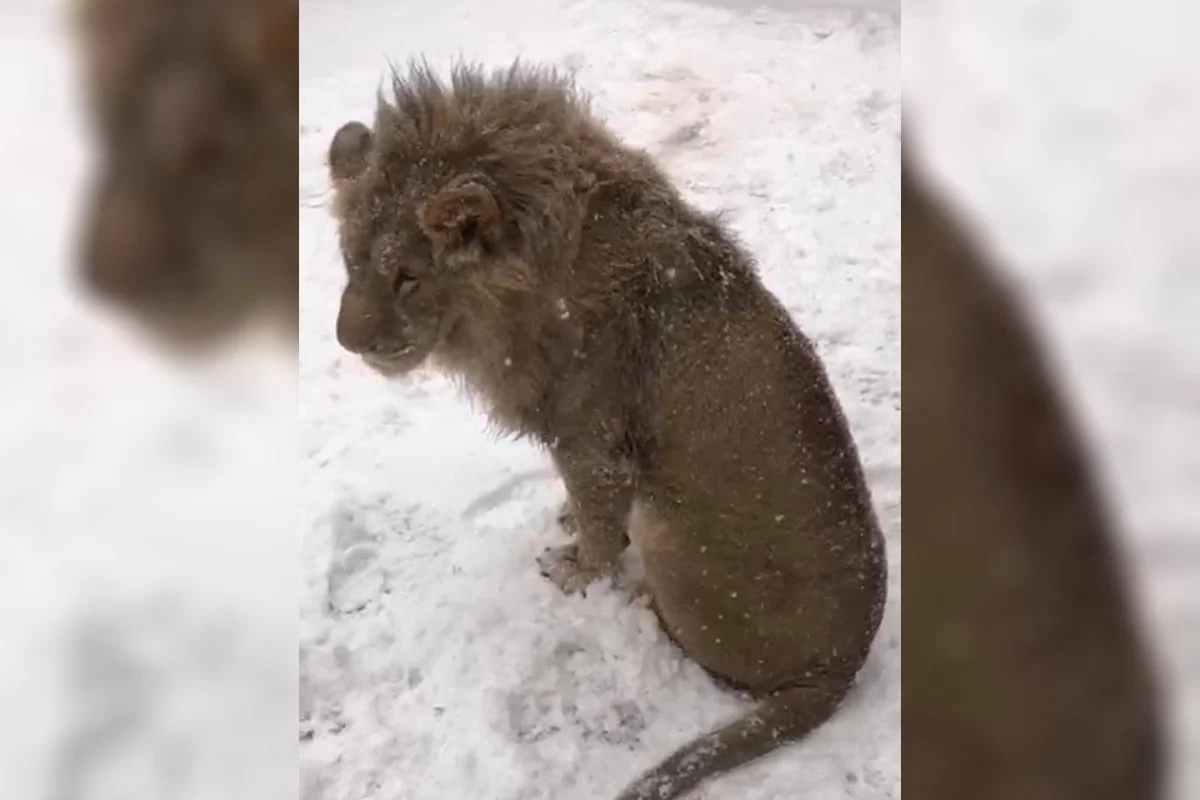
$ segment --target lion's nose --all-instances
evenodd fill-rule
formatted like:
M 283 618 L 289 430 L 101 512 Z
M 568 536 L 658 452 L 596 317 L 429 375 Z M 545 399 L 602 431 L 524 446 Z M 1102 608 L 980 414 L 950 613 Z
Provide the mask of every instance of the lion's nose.
M 345 350 L 358 355 L 366 354 L 374 351 L 381 340 L 380 333 L 382 322 L 382 315 L 372 302 L 361 292 L 348 289 L 343 296 L 337 322 L 336 336 L 339 343 Z

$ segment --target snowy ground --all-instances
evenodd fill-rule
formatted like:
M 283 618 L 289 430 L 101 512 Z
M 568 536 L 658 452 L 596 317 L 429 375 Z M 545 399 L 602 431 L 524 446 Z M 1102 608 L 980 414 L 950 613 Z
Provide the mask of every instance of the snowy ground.
M 1195 222 L 1200 200 L 1200 62 L 1193 54 L 1200 31 L 1200 4 L 1183 0 L 1024 0 L 906 0 L 904 14 L 904 94 L 929 145 L 932 163 L 1010 260 L 1013 274 L 1027 289 L 1091 434 L 1123 526 L 1164 670 L 1171 683 L 1179 773 L 1175 796 L 1183 800 L 1200 798 L 1200 514 L 1200 278 L 1200 229 Z
M 553 515 L 564 493 L 543 456 L 527 446 L 495 440 L 447 382 L 432 374 L 389 385 L 339 350 L 332 334 L 342 279 L 322 159 L 333 130 L 348 118 L 369 118 L 385 63 L 423 54 L 441 66 L 456 54 L 500 66 L 518 55 L 571 67 L 621 135 L 656 152 L 698 205 L 730 210 L 734 225 L 760 259 L 765 278 L 820 347 L 852 423 L 890 542 L 892 594 L 882 632 L 859 689 L 836 718 L 805 742 L 713 785 L 698 797 L 755 800 L 883 800 L 900 794 L 899 28 L 895 17 L 832 12 L 751 11 L 742 3 L 442 0 L 415 13 L 398 2 L 304 2 L 301 59 L 301 402 L 305 585 L 301 616 L 302 798 L 312 800 L 487 798 L 603 800 L 678 745 L 749 706 L 715 685 L 665 641 L 652 615 L 616 590 L 590 590 L 586 598 L 566 599 L 539 575 L 533 559 L 558 538 Z

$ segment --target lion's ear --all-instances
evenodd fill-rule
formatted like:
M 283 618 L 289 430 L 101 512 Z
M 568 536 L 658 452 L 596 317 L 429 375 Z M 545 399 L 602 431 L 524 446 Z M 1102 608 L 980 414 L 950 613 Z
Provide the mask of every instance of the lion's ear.
M 335 181 L 355 179 L 366 169 L 368 156 L 373 145 L 373 133 L 364 123 L 354 121 L 345 124 L 338 129 L 331 142 L 327 158 L 331 178 Z
M 494 192 L 494 185 L 484 174 L 468 173 L 452 180 L 425 202 L 420 210 L 419 219 L 422 230 L 436 244 L 447 251 L 454 252 L 464 248 L 493 250 L 500 243 L 502 235 L 502 219 L 500 207 Z

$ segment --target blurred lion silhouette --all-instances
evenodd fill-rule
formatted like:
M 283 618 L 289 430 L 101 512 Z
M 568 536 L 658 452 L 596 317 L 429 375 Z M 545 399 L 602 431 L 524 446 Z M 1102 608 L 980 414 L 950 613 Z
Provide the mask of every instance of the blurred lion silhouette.
M 86 202 L 79 246 L 79 274 L 90 293 L 135 320 L 158 339 L 183 348 L 207 347 L 252 321 L 271 319 L 286 332 L 296 326 L 297 232 L 298 6 L 296 0 L 77 0 L 72 21 L 83 65 L 84 94 L 99 161 Z
M 904 432 L 906 443 L 903 478 L 906 562 L 904 628 L 904 788 L 919 800 L 1156 800 L 1164 795 L 1162 723 L 1154 665 L 1143 640 L 1115 538 L 1073 423 L 1016 295 L 995 274 L 989 257 L 913 159 L 913 148 L 906 142 L 902 171 Z

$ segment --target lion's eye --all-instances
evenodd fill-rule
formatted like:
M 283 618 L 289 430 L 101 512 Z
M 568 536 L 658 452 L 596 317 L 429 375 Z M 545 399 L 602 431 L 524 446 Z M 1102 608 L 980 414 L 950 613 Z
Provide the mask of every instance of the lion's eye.
M 397 272 L 393 280 L 393 286 L 397 297 L 402 298 L 406 297 L 412 293 L 416 288 L 418 284 L 415 278 L 403 272 Z

